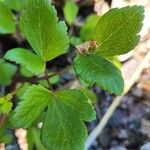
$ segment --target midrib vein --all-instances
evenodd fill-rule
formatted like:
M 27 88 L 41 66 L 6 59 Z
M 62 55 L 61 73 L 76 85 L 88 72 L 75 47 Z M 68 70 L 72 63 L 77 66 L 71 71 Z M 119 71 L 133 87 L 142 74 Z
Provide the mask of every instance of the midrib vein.
M 138 11 L 134 14 L 127 20 L 115 31 L 111 34 L 109 34 L 111 35 L 107 37 L 101 44 L 101 45 L 105 42 L 110 38 L 119 30 L 127 23 L 138 13 Z

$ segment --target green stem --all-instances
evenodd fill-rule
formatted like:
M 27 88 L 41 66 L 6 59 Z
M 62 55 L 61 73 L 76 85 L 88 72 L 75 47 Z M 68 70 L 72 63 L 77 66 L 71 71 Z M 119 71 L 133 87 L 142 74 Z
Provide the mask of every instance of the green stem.
M 62 70 L 61 70 L 58 72 L 56 72 L 50 75 L 49 76 L 47 72 L 47 76 L 48 78 L 52 78 L 52 77 L 57 75 L 61 75 L 71 69 L 72 65 L 70 65 L 68 66 Z M 46 76 L 42 77 L 37 78 L 37 80 L 41 80 L 46 79 Z
M 46 79 L 49 86 L 49 88 L 52 92 L 53 90 L 53 89 L 49 80 L 48 71 L 46 67 L 45 72 L 45 79 Z

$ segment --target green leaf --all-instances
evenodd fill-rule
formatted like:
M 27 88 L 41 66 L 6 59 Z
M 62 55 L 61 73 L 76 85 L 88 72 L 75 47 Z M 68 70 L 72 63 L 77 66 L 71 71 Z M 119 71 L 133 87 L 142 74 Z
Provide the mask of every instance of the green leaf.
M 23 12 L 20 19 L 20 27 L 22 32 L 27 39 L 30 44 L 35 52 L 42 57 L 45 61 L 49 61 L 58 56 L 64 53 L 66 53 L 66 49 L 68 48 L 69 43 L 69 39 L 67 35 L 67 28 L 64 22 L 58 21 L 57 14 L 55 8 L 51 5 L 49 0 L 30 0 L 27 7 Z
M 80 117 L 85 121 L 91 121 L 97 118 L 95 118 L 95 113 L 94 113 L 92 105 L 91 105 L 87 102 L 88 100 L 85 95 L 84 93 L 79 90 L 74 89 L 72 90 L 64 90 L 57 92 L 57 96 L 60 97 L 61 101 L 67 105 L 68 106 L 75 110 L 79 113 L 80 113 Z
M 43 59 L 39 56 L 25 49 L 20 48 L 16 48 L 11 50 L 10 50 L 6 53 L 5 58 L 6 59 L 17 63 L 18 64 L 22 65 L 23 66 L 29 71 L 34 74 L 37 75 L 44 72 L 45 68 L 45 63 Z
M 120 69 L 122 65 L 121 62 L 120 62 L 118 57 L 116 56 L 108 56 L 104 58 L 111 62 L 117 67 Z
M 88 102 L 88 100 L 84 94 L 79 90 L 65 90 L 54 93 L 51 92 L 45 88 L 39 85 L 31 85 L 27 90 L 23 96 L 22 100 L 14 111 L 10 118 L 10 122 L 14 127 L 19 128 L 29 128 L 33 124 L 48 105 L 48 111 L 42 127 L 42 132 L 41 139 L 42 137 L 42 142 L 47 149 L 69 149 L 73 149 L 77 150 L 80 149 L 84 149 L 84 143 L 87 137 L 87 133 L 84 121 L 90 121 L 95 119 L 95 112 L 92 106 Z
M 105 90 L 107 90 L 111 93 L 113 93 L 117 95 L 120 95 L 123 91 L 124 87 L 124 83 L 120 70 L 113 65 L 112 63 L 101 57 L 95 55 L 81 56 L 79 55 L 75 61 L 74 64 L 74 69 L 77 75 L 79 75 L 80 78 L 91 85 L 95 84 L 95 83 L 101 87 Z
M 11 110 L 13 105 L 11 101 L 9 101 L 13 98 L 12 95 L 8 94 L 8 95 L 4 97 L 0 97 L 0 113 L 6 114 L 10 114 L 9 113 Z
M 81 39 L 84 41 L 92 40 L 92 36 L 97 23 L 100 17 L 96 15 L 93 14 L 89 16 L 88 17 L 85 22 L 85 24 L 81 27 L 80 34 Z
M 13 127 L 14 126 L 16 128 L 27 128 L 31 127 L 31 126 L 38 118 L 43 111 L 44 111 L 48 104 L 51 97 L 51 92 L 46 89 L 43 87 L 39 85 L 32 85 L 27 89 L 22 98 L 22 102 L 21 100 L 18 105 L 14 111 L 11 117 L 10 116 L 10 121 Z
M 32 85 L 31 84 L 27 82 L 25 83 L 21 84 L 23 83 L 17 83 L 17 87 L 16 90 L 17 88 L 16 97 L 20 100 L 28 87 Z
M 78 37 L 74 36 L 70 38 L 70 44 L 74 46 L 75 46 L 79 45 L 83 43 L 81 39 Z
M 57 84 L 59 81 L 60 77 L 57 75 L 54 76 L 50 78 L 49 79 L 50 84 L 51 82 L 51 85 Z M 39 83 L 41 85 L 47 88 L 49 88 L 49 86 L 47 82 L 47 80 L 43 79 L 44 80 L 40 80 Z
M 71 1 L 67 0 L 64 6 L 63 10 L 65 18 L 65 19 L 67 22 L 67 23 L 71 25 L 72 24 L 73 24 L 77 16 L 79 9 L 78 5 L 71 0 L 69 0 Z
M 27 135 L 28 146 L 28 150 L 34 150 L 32 149 L 41 150 L 46 150 L 42 144 L 41 145 L 40 134 L 40 130 L 37 128 L 32 128 L 28 130 Z
M 95 106 L 97 99 L 96 94 L 91 90 L 87 88 L 86 88 L 82 89 L 82 90 L 87 98 L 89 103 L 94 104 Z
M 6 5 L 2 2 L 0 0 L 0 33 L 4 34 L 8 34 L 13 33 L 15 32 L 15 28 L 16 24 L 15 23 L 13 14 L 10 9 L 9 9 L 7 5 Z
M 10 114 L 9 113 L 11 110 L 13 105 L 12 102 L 11 103 L 8 99 L 7 101 L 7 97 L 0 97 L 0 113 L 6 114 Z
M 19 70 L 22 76 L 27 77 L 33 77 L 34 75 L 34 74 L 27 70 L 24 66 L 20 66 L 20 69 Z
M 88 103 L 86 98 L 82 92 L 78 90 L 66 90 L 55 93 L 57 94 L 57 96 L 52 98 L 48 107 L 48 112 L 43 125 L 41 139 L 42 137 L 42 142 L 48 150 L 54 149 L 57 150 L 64 150 L 62 149 L 69 150 L 80 150 L 84 149 L 85 141 L 87 137 L 87 132 L 83 120 L 90 120 L 95 118 L 95 114 L 93 110 L 91 105 L 89 104 Z
M 130 6 L 119 9 L 117 8 L 111 10 L 101 17 L 97 24 L 97 25 L 94 32 L 93 39 L 98 42 L 97 43 L 98 46 L 97 53 L 102 56 L 112 56 L 116 55 L 123 54 L 131 50 L 138 44 L 140 37 L 138 34 L 140 31 L 143 24 L 142 23 L 144 16 L 143 14 L 144 12 L 143 6 L 136 6 L 137 5 L 130 7 Z
M 9 85 L 11 82 L 12 78 L 16 72 L 17 70 L 16 66 L 13 65 L 9 63 L 6 63 L 4 60 L 0 59 L 0 85 Z
M 11 136 L 7 129 L 7 127 L 6 120 L 5 122 L 1 128 L 0 129 L 0 143 L 10 144 L 11 143 L 13 139 L 12 134 Z
M 26 7 L 27 3 L 28 0 L 4 0 L 4 2 L 7 6 L 8 5 L 9 8 L 17 11 L 21 11 L 22 9 Z
M 42 137 L 42 142 L 48 150 L 72 150 L 70 149 L 77 150 L 84 150 L 84 143 L 87 137 L 86 127 L 85 126 L 83 122 L 79 119 L 74 110 L 73 110 L 69 107 L 68 107 L 63 103 L 62 103 L 58 100 L 53 100 L 53 104 L 52 102 L 49 106 L 48 113 L 44 122 L 44 126 L 43 124 L 41 139 Z

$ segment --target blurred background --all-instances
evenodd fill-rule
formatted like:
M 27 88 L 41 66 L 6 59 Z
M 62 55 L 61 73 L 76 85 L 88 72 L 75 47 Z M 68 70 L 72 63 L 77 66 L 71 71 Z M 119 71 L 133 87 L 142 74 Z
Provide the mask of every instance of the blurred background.
M 150 4 L 150 0 L 72 0 L 71 3 L 66 3 L 69 1 L 61 0 L 52 0 L 52 2 L 56 7 L 59 18 L 66 21 L 70 38 L 70 46 L 68 53 L 57 58 L 48 63 L 47 66 L 50 72 L 58 71 L 64 68 L 73 62 L 73 58 L 75 57 L 75 46 L 91 39 L 92 32 L 98 20 L 101 16 L 112 8 L 119 7 L 123 7 L 129 5 L 143 5 L 145 9 L 145 16 L 143 28 L 140 34 L 141 36 L 141 40 L 137 47 L 129 53 L 111 58 L 109 59 L 122 70 L 126 85 L 126 91 L 124 95 L 118 98 L 121 103 L 113 112 L 109 120 L 105 122 L 105 126 L 94 139 L 89 138 L 86 144 L 88 145 L 88 150 L 150 150 L 150 56 Z M 2 7 L 0 7 L 0 59 L 2 59 L 5 53 L 10 49 L 18 47 L 31 48 L 20 32 L 17 24 L 19 19 L 20 13 L 25 6 L 25 0 L 20 1 L 10 0 L 6 0 L 6 4 L 11 11 L 15 24 L 10 21 L 10 27 L 6 28 L 6 25 L 1 21 L 4 19 L 1 15 L 2 11 Z M 38 128 L 32 128 L 28 134 L 26 130 L 21 129 L 15 130 L 0 127 L 0 150 L 28 150 L 26 149 L 44 150 L 44 148 L 41 144 L 39 139 L 40 135 Z M 101 121 L 105 113 L 107 113 L 110 106 L 116 99 L 114 95 L 112 95 L 96 86 L 95 86 L 90 89 L 85 85 L 88 93 L 92 100 L 93 105 L 95 105 L 98 119 L 91 123 L 86 123 L 89 134 L 93 134 L 94 129 L 101 124 Z M 4 95 L 13 90 L 18 82 L 22 83 L 26 77 L 35 80 L 33 76 L 23 68 L 18 67 L 16 73 L 9 84 L 3 84 L 2 72 L 0 67 L 0 95 Z M 51 81 L 54 89 L 81 87 L 81 82 L 73 75 L 75 74 L 71 71 L 54 77 Z M 28 85 L 27 82 L 14 100 L 14 105 L 21 94 Z M 5 119 L 1 113 L 0 116 L 0 126 Z M 40 83 L 45 85 L 44 81 Z M 19 77 L 23 75 L 23 79 Z M 92 140 L 92 142 L 88 141 Z

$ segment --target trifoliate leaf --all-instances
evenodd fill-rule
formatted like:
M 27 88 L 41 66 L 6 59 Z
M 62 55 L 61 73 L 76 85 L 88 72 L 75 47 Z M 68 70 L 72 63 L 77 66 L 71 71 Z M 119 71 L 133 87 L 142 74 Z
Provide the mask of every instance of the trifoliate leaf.
M 8 5 L 9 8 L 17 11 L 21 11 L 22 9 L 26 7 L 27 3 L 28 0 L 4 0 L 4 2 L 7 6 Z
M 90 120 L 95 118 L 95 114 L 93 110 L 91 105 L 88 103 L 86 98 L 82 92 L 78 90 L 65 90 L 56 93 L 56 97 L 52 97 L 54 98 L 50 100 L 50 103 L 48 107 L 48 112 L 43 125 L 41 138 L 42 142 L 48 150 L 54 150 L 52 149 L 58 150 L 62 149 L 69 150 L 84 150 L 85 142 L 87 135 L 86 127 L 85 126 L 83 120 Z
M 11 110 L 13 105 L 11 101 L 10 100 L 12 99 L 12 95 L 10 94 L 8 94 L 8 95 L 4 97 L 0 97 L 0 113 L 6 114 L 10 114 L 9 113 Z
M 11 82 L 12 77 L 13 77 L 17 70 L 16 66 L 13 65 L 9 63 L 6 63 L 4 60 L 0 59 L 0 85 L 9 85 Z
M 73 149 L 77 150 L 80 149 L 84 149 L 85 142 L 87 135 L 87 131 L 83 121 L 89 121 L 95 119 L 95 112 L 92 106 L 88 102 L 88 100 L 85 95 L 81 91 L 77 90 L 65 90 L 54 93 L 51 92 L 45 88 L 39 85 L 31 85 L 27 90 L 23 96 L 22 99 L 12 115 L 10 119 L 11 124 L 15 127 L 19 128 L 23 127 L 24 128 L 29 128 L 33 124 L 48 105 L 48 111 L 42 127 L 42 132 L 41 139 L 42 137 L 42 142 L 47 149 Z
M 96 15 L 93 14 L 89 16 L 88 17 L 84 25 L 81 27 L 80 34 L 81 39 L 84 41 L 92 40 L 92 36 L 96 25 L 99 20 L 100 17 Z
M 54 58 L 66 52 L 66 50 L 68 47 L 69 39 L 67 35 L 67 28 L 64 22 L 58 21 L 57 14 L 55 9 L 51 4 L 49 0 L 30 0 L 27 7 L 23 12 L 21 16 L 20 23 L 20 27 L 22 32 L 27 39 L 30 44 L 35 52 L 39 55 L 46 61 L 52 60 Z
M 6 59 L 17 63 L 18 64 L 19 64 L 23 66 L 29 71 L 34 74 L 37 75 L 44 72 L 45 68 L 45 63 L 43 59 L 39 56 L 25 49 L 20 48 L 16 48 L 11 50 L 10 50 L 6 53 L 5 58 Z
M 123 91 L 124 87 L 124 83 L 120 70 L 113 65 L 112 63 L 101 57 L 94 55 L 83 56 L 81 55 L 75 60 L 74 67 L 76 74 L 79 75 L 80 78 L 91 85 L 95 84 L 95 83 L 101 87 L 105 90 L 107 90 L 111 93 L 113 93 L 117 95 L 120 95 Z
M 101 17 L 96 26 L 93 37 L 93 40 L 97 41 L 98 49 L 97 48 L 97 53 L 102 56 L 112 56 L 116 55 L 123 54 L 131 50 L 138 44 L 140 37 L 138 34 L 140 31 L 142 26 L 142 22 L 144 17 L 143 12 L 144 14 L 144 10 L 142 6 L 131 6 L 133 7 L 128 6 L 120 9 L 116 8 L 111 10 Z
M 9 34 L 15 32 L 15 28 L 16 24 L 15 23 L 13 14 L 10 9 L 9 9 L 7 5 L 0 1 L 0 33 L 3 34 Z
M 47 106 L 49 102 L 49 99 L 51 99 L 51 95 L 50 91 L 49 91 L 43 87 L 39 85 L 38 86 L 34 85 L 32 85 L 27 89 L 22 98 L 22 102 L 21 100 L 18 105 L 14 111 L 13 115 L 11 116 L 10 121 L 12 125 L 13 126 L 17 128 L 28 128 L 37 120 L 40 115 L 44 110 Z
M 65 18 L 65 19 L 67 22 L 67 23 L 71 25 L 72 24 L 73 24 L 77 16 L 79 9 L 78 5 L 72 1 L 66 1 L 65 5 L 64 6 L 63 10 Z

